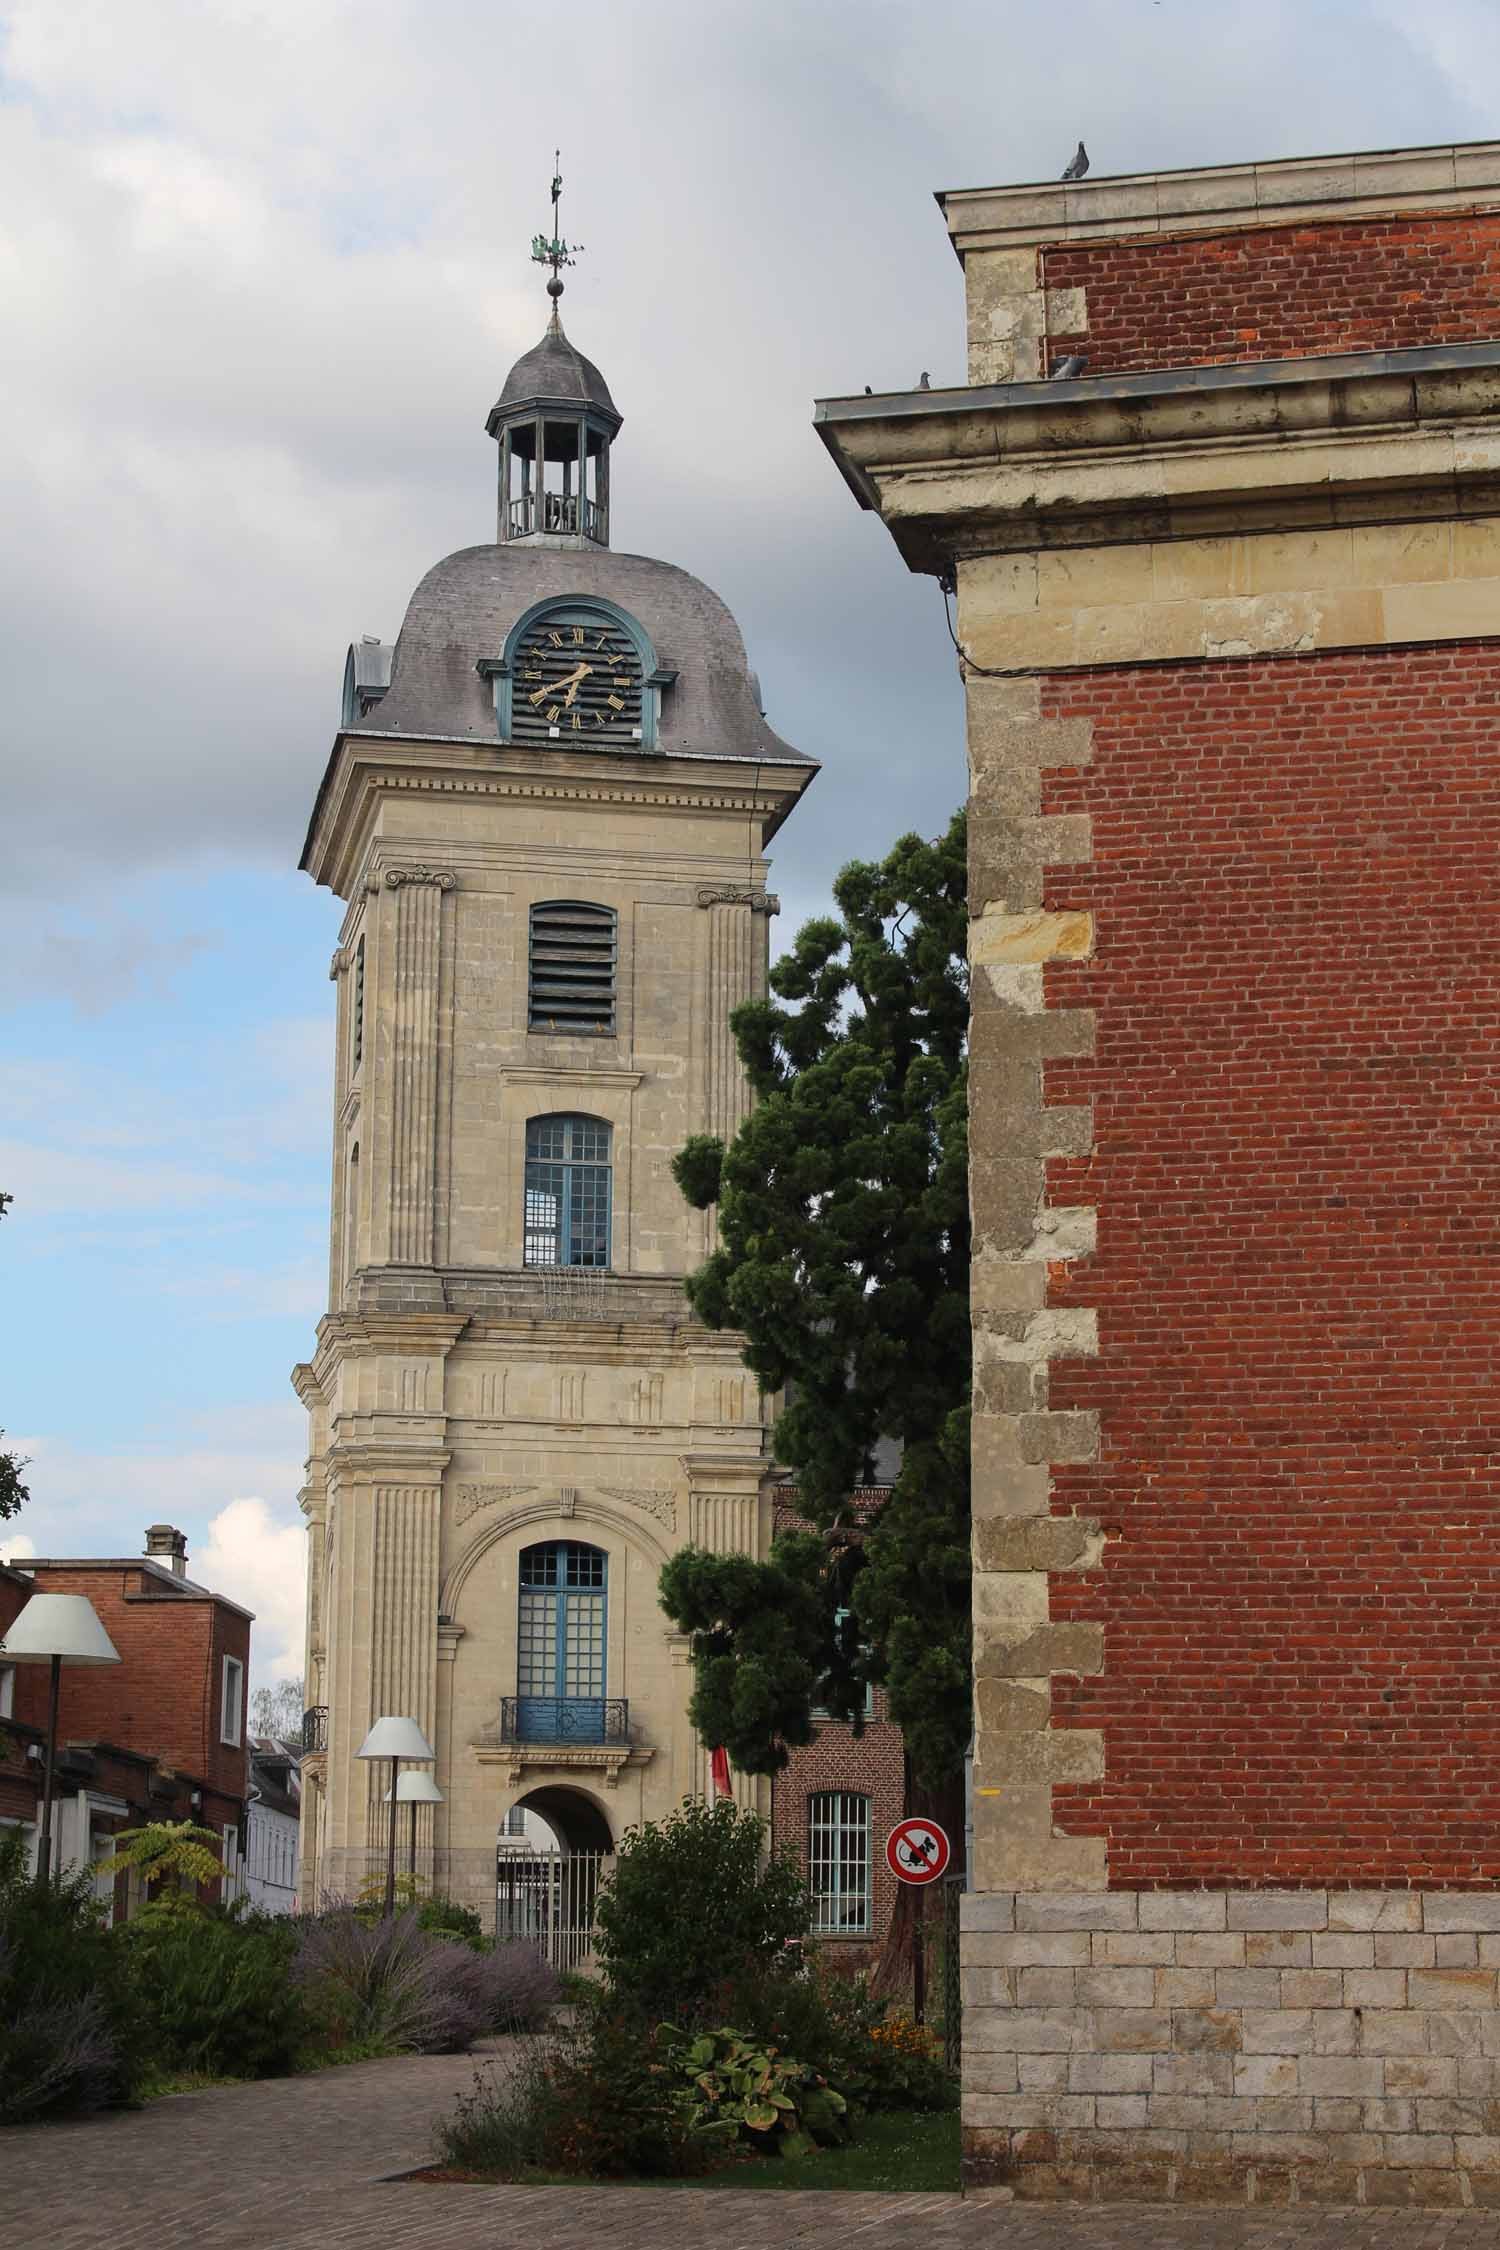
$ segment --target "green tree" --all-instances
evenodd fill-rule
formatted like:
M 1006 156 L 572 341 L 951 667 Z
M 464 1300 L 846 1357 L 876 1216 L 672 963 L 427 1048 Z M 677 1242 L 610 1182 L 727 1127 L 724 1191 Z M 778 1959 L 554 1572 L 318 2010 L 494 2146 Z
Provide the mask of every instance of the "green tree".
M 28 1487 L 21 1481 L 22 1473 L 28 1465 L 27 1459 L 15 1452 L 0 1450 L 0 1522 L 13 1518 L 30 1497 Z M 11 1194 L 0 1191 L 0 1219 L 5 1216 L 13 1199 Z M 0 1438 L 5 1432 L 0 1428 Z
M 168 1915 L 194 1914 L 202 1910 L 200 1887 L 219 1884 L 227 1871 L 217 1849 L 221 1840 L 212 1831 L 188 1821 L 147 1823 L 136 1829 L 116 1833 L 113 1850 L 94 1863 L 95 1873 L 140 1872 L 148 1893 L 148 1910 Z
M 731 1144 L 695 1137 L 673 1162 L 689 1203 L 717 1207 L 719 1246 L 686 1285 L 696 1313 L 711 1327 L 739 1331 L 745 1359 L 766 1392 L 792 1387 L 775 1429 L 776 1457 L 794 1474 L 807 1530 L 776 1539 L 765 1562 L 685 1548 L 662 1570 L 662 1604 L 692 1639 L 694 1725 L 745 1771 L 775 1772 L 791 1745 L 808 1740 L 814 1702 L 859 1725 L 867 1682 L 882 1683 L 918 1783 L 950 1799 L 970 1733 L 969 1371 L 966 1044 L 968 1014 L 966 837 L 962 812 L 935 842 L 906 836 L 880 864 L 849 864 L 833 886 L 838 916 L 810 921 L 770 974 L 772 997 L 739 1007 L 731 1022 L 757 1102 Z M 881 1436 L 901 1441 L 904 1458 L 893 1489 L 876 1510 L 857 1501 Z

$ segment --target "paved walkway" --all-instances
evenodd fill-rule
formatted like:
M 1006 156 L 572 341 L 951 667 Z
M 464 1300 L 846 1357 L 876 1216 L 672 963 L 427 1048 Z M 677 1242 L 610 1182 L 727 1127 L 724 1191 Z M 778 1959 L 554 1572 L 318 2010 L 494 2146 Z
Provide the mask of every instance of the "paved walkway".
M 0 2132 L 0 2245 L 9 2250 L 366 2250 L 755 2250 L 803 2243 L 875 2250 L 965 2250 L 1500 2250 L 1500 2213 L 1318 2210 L 1206 2211 L 1113 2207 L 1073 2210 L 978 2202 L 945 2195 L 896 2196 L 685 2189 L 480 2187 L 380 2181 L 378 2175 L 427 2160 L 433 2122 L 473 2080 L 476 2057 L 375 2062 L 297 2079 L 225 2088 L 163 2100 L 138 2113 Z

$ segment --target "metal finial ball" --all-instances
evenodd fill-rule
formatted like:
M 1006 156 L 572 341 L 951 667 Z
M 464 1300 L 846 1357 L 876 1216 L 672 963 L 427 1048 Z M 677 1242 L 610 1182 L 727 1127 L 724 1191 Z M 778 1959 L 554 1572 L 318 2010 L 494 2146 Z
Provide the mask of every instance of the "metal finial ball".
M 547 293 L 555 300 L 560 298 L 564 291 L 564 283 L 555 276 L 546 283 Z

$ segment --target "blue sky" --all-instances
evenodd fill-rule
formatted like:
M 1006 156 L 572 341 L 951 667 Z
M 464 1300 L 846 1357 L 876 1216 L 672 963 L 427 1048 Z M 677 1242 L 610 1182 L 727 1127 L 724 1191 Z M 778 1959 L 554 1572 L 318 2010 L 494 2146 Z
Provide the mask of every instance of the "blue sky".
M 562 140 L 565 232 L 587 244 L 563 308 L 574 339 L 602 364 L 625 418 L 613 478 L 616 543 L 684 563 L 720 590 L 740 619 L 777 730 L 825 760 L 823 777 L 774 848 L 784 942 L 845 858 L 942 825 L 962 791 L 961 703 L 937 596 L 851 501 L 809 428 L 815 395 L 962 380 L 962 282 L 930 195 L 936 187 L 1055 176 L 1083 133 L 1097 172 L 1487 136 L 1500 127 L 1500 13 L 1491 0 L 1266 0 L 1252 12 L 1162 0 L 1077 0 L 1065 13 L 1024 0 L 825 0 L 817 7 L 758 0 L 581 0 L 554 49 L 537 43 L 537 11 L 503 0 L 0 0 L 0 279 L 12 317 L 0 452 L 0 613 L 7 623 L 0 903 L 0 1182 L 17 1200 L 0 1233 L 0 1423 L 33 1455 L 32 1502 L 16 1532 L 35 1552 L 138 1551 L 145 1523 L 164 1516 L 188 1530 L 194 1572 L 257 1609 L 260 1676 L 299 1668 L 302 1420 L 287 1380 L 323 1311 L 331 952 L 340 908 L 294 872 L 307 816 L 331 741 L 346 642 L 361 630 L 393 635 L 411 587 L 443 552 L 492 536 L 494 459 L 481 425 L 510 362 L 540 335 L 546 306 L 527 254 Z

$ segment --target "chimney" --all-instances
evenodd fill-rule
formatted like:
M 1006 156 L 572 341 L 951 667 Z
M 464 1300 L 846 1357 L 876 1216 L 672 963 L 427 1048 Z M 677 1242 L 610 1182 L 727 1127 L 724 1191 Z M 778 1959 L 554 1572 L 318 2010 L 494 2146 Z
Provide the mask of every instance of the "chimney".
M 185 1577 L 186 1561 L 186 1538 L 183 1532 L 167 1524 L 153 1524 L 146 1529 L 146 1557 L 166 1562 L 177 1577 Z

